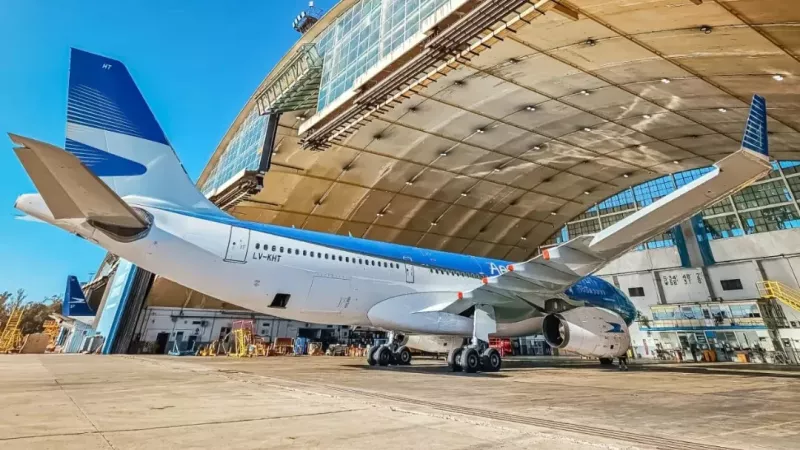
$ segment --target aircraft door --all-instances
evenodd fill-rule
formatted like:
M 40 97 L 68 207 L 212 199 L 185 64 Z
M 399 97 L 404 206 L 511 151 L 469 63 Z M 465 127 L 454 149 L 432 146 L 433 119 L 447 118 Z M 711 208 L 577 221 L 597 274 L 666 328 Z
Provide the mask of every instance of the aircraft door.
M 228 246 L 224 260 L 230 262 L 245 263 L 247 255 L 250 237 L 250 230 L 242 228 L 231 226 Z
M 405 264 L 404 262 L 406 277 L 406 282 L 409 283 L 414 283 L 414 267 L 411 263 L 412 259 L 409 257 L 403 257 Z

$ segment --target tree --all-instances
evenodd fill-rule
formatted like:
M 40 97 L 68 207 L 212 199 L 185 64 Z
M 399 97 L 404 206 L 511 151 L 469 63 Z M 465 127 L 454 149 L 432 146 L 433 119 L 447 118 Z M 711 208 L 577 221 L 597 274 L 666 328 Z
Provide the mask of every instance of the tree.
M 12 297 L 12 293 L 8 291 L 3 291 L 5 292 L 0 293 L 0 333 L 7 322 L 10 314 L 10 306 L 7 301 Z
M 42 332 L 44 322 L 50 319 L 49 315 L 60 312 L 62 307 L 62 300 L 61 296 L 54 295 L 39 302 L 32 302 L 27 305 L 20 324 L 20 328 L 23 335 Z

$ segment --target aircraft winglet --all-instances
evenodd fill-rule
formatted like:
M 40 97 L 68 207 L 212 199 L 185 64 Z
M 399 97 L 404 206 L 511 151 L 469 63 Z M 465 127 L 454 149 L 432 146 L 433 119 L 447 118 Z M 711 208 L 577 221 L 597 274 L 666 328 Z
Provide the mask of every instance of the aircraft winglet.
M 766 108 L 766 102 L 763 96 L 754 95 L 746 125 L 741 147 L 769 156 L 768 145 L 768 130 Z

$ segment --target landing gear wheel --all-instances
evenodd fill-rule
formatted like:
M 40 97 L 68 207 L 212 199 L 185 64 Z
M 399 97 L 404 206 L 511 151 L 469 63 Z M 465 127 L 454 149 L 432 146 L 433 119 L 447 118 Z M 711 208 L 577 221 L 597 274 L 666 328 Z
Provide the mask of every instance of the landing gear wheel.
M 481 369 L 486 372 L 495 372 L 499 371 L 501 367 L 502 361 L 499 351 L 493 348 L 487 348 L 481 356 Z
M 410 351 L 407 346 L 402 346 L 396 351 L 394 355 L 394 359 L 396 360 L 399 365 L 411 365 L 412 356 Z
M 377 362 L 380 366 L 386 366 L 393 362 L 392 354 L 391 350 L 385 345 L 381 345 L 376 352 L 374 357 Z
M 600 364 L 603 365 L 612 365 L 613 363 L 613 359 L 611 358 L 599 358 Z
M 462 367 L 464 372 L 471 373 L 475 373 L 480 367 L 480 358 L 478 352 L 475 348 L 471 347 L 466 347 L 461 354 L 460 363 Z
M 460 363 L 461 356 L 463 349 L 462 347 L 455 347 L 448 352 L 447 363 L 450 368 L 453 372 L 458 372 L 462 370 Z
M 379 346 L 374 346 L 369 349 L 369 350 L 367 354 L 367 361 L 370 366 L 375 366 L 378 362 L 375 357 L 377 350 L 381 347 Z

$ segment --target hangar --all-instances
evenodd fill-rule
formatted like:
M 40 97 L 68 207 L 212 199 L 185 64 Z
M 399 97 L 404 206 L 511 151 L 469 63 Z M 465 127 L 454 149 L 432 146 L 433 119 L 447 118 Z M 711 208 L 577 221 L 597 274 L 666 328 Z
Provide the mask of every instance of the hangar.
M 771 154 L 777 161 L 772 177 L 711 208 L 695 221 L 703 228 L 681 227 L 684 240 L 669 232 L 617 261 L 601 273 L 633 297 L 646 320 L 634 340 L 638 351 L 651 356 L 656 348 L 710 347 L 725 342 L 741 348 L 758 342 L 771 347 L 800 345 L 795 309 L 766 291 L 765 281 L 797 288 L 800 184 L 795 163 L 800 149 L 800 7 L 781 0 L 413 0 L 342 0 L 324 15 L 312 9 L 294 22 L 302 36 L 256 89 L 210 158 L 197 183 L 204 193 L 228 212 L 242 219 L 516 261 L 528 259 L 545 246 L 606 227 L 701 174 L 703 169 L 738 148 L 749 99 L 757 92 L 768 100 Z M 149 292 L 148 307 L 207 308 L 213 303 L 165 280 L 156 280 Z M 687 268 L 682 247 L 697 248 L 702 268 Z

